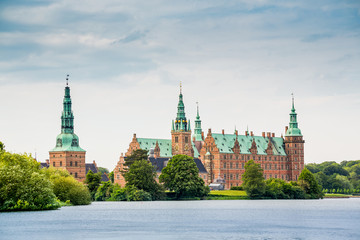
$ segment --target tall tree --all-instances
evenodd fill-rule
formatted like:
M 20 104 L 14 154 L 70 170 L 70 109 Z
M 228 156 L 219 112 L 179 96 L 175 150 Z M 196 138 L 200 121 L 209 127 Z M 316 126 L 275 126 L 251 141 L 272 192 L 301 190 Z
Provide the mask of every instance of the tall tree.
M 153 200 L 163 199 L 164 195 L 163 187 L 156 182 L 156 176 L 157 176 L 155 168 L 146 160 L 138 160 L 131 165 L 128 170 L 124 175 L 126 182 L 126 187 L 133 185 L 139 190 L 143 190 L 151 194 Z
M 243 183 L 242 185 L 247 194 L 250 198 L 260 198 L 264 196 L 266 187 L 263 175 L 263 171 L 260 166 L 261 165 L 256 163 L 252 160 L 249 160 L 245 165 L 245 171 L 243 175 L 242 174 Z
M 146 150 L 140 149 L 136 149 L 138 150 L 133 151 L 131 155 L 125 158 L 125 162 L 124 165 L 129 167 L 132 164 L 136 161 L 143 160 L 147 160 L 148 158 L 148 151 Z
M 162 172 L 159 178 L 160 182 L 164 183 L 165 188 L 175 192 L 176 198 L 185 197 L 199 197 L 206 196 L 209 192 L 209 188 L 205 186 L 203 179 L 199 177 L 199 171 L 194 160 L 190 157 L 186 155 L 176 155 L 169 160 L 167 166 L 163 168 Z
M 300 188 L 301 186 L 307 195 L 307 198 L 317 199 L 323 197 L 323 194 L 319 185 L 316 179 L 312 173 L 306 168 L 304 168 L 301 173 L 299 177 L 299 180 Z
M 101 174 L 100 172 L 96 173 L 93 173 L 91 170 L 87 173 L 86 178 L 86 179 L 84 183 L 88 185 L 87 186 L 90 192 L 92 200 L 95 200 L 95 195 L 97 190 L 100 185 L 101 181 Z

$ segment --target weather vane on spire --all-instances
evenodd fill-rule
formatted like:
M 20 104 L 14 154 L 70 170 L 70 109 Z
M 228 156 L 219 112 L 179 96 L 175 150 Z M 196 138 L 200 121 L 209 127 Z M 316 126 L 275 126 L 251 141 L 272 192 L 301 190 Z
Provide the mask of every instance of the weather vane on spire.
M 294 108 L 294 95 L 295 94 L 291 93 L 292 97 L 292 105 Z
M 69 74 L 67 74 L 66 81 L 66 86 L 68 86 L 68 79 L 69 81 L 68 77 L 69 79 Z
M 182 94 L 182 82 L 180 80 L 180 94 Z

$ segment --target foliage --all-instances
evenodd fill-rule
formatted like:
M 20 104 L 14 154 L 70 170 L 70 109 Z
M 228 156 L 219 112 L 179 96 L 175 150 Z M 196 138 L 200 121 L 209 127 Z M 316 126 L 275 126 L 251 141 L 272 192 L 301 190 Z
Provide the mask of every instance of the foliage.
M 242 186 L 233 186 L 229 189 L 232 190 L 240 190 L 240 191 L 244 190 Z
M 298 187 L 296 182 L 291 182 L 289 183 L 281 179 L 269 178 L 271 179 L 266 180 L 266 186 L 265 197 L 273 199 L 305 199 L 305 193 L 299 186 Z
M 134 151 L 133 150 L 132 154 L 124 159 L 125 162 L 124 165 L 129 167 L 136 161 L 144 160 L 148 159 L 148 150 L 138 149 Z
M 52 185 L 50 181 L 40 169 L 40 165 L 31 157 L 25 154 L 14 154 L 6 152 L 3 149 L 0 153 L 0 211 L 29 210 L 36 210 L 57 209 L 61 205 L 57 202 L 56 197 L 52 190 Z M 0 144 L 3 147 L 3 144 Z
M 101 181 L 101 174 L 100 172 L 96 173 L 94 173 L 90 170 L 86 175 L 86 179 L 84 183 L 88 185 L 87 186 L 90 192 L 91 198 L 93 200 L 95 200 L 95 195 L 97 190 L 100 185 Z
M 95 194 L 95 197 L 94 197 L 96 201 L 105 201 L 110 198 L 113 191 L 114 186 L 113 185 L 110 180 L 107 182 L 102 182 L 102 183 L 98 188 Z
M 109 174 L 109 178 L 112 183 L 114 183 L 114 173 L 112 170 Z
M 306 197 L 307 198 L 315 199 L 322 198 L 323 196 L 323 192 L 322 194 L 321 188 L 318 184 L 313 174 L 306 168 L 304 168 L 299 177 L 299 184 L 301 188 L 305 191 Z
M 176 155 L 168 161 L 167 166 L 163 168 L 162 172 L 159 178 L 160 182 L 164 183 L 165 188 L 175 192 L 176 198 L 187 197 L 202 197 L 208 195 L 209 189 L 205 184 L 202 178 L 199 177 L 199 171 L 194 160 L 190 157 L 185 155 Z
M 133 186 L 140 190 L 144 190 L 146 192 L 150 193 L 152 197 L 152 200 L 158 200 L 164 198 L 164 191 L 162 186 L 156 182 L 155 178 L 157 176 L 155 168 L 146 160 L 138 160 L 131 165 L 128 170 L 124 175 L 126 182 L 126 186 Z
M 1 151 L 5 150 L 5 146 L 0 140 L 0 151 Z
M 110 197 L 106 200 L 113 201 L 151 201 L 152 197 L 150 193 L 146 192 L 147 191 L 137 189 L 134 185 L 129 185 L 125 188 L 121 188 L 119 185 L 115 184 L 113 188 L 113 192 L 112 192 Z
M 102 173 L 100 174 L 103 174 L 107 173 L 108 175 L 109 171 L 107 168 L 99 167 L 98 166 L 98 171 Z
M 46 174 L 52 183 L 53 187 L 53 191 L 56 196 L 60 201 L 64 202 L 68 202 L 74 205 L 86 205 L 91 203 L 91 199 L 89 191 L 87 187 L 82 183 L 78 181 L 71 175 L 67 171 L 53 168 L 47 169 L 42 169 Z
M 264 196 L 265 192 L 265 183 L 263 175 L 263 171 L 261 168 L 260 164 L 255 163 L 253 160 L 249 160 L 245 165 L 245 171 L 243 175 L 242 174 L 243 183 L 242 185 L 247 194 L 250 198 L 260 198 Z

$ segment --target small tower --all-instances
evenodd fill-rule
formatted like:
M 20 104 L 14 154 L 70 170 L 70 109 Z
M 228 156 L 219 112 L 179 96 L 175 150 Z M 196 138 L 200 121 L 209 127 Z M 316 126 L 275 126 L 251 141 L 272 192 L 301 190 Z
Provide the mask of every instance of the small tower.
M 56 147 L 49 151 L 49 155 L 50 167 L 52 167 L 66 170 L 78 180 L 84 182 L 86 174 L 85 157 L 86 151 L 79 146 L 79 140 L 78 136 L 74 132 L 74 116 L 72 110 L 72 104 L 70 94 L 70 88 L 68 85 L 68 74 L 66 80 L 65 94 L 63 102 L 63 110 L 61 118 L 61 134 L 58 135 L 56 139 Z
M 290 180 L 297 181 L 300 174 L 304 167 L 304 145 L 305 141 L 303 140 L 303 136 L 300 129 L 298 128 L 297 115 L 294 106 L 294 98 L 292 95 L 292 108 L 290 114 L 290 120 L 289 127 L 286 128 L 285 138 L 284 143 L 289 165 L 288 173 Z
M 197 104 L 197 116 L 196 116 L 194 132 L 193 138 L 195 138 L 195 141 L 203 141 L 202 134 L 201 122 L 199 114 L 199 110 L 198 101 Z
M 175 123 L 173 120 L 171 133 L 172 135 L 172 155 L 182 154 L 187 155 L 192 157 L 194 156 L 194 152 L 192 148 L 191 139 L 191 133 L 190 124 L 187 120 L 185 114 L 185 107 L 183 102 L 182 87 L 180 82 L 180 92 L 179 97 L 177 117 L 176 116 Z

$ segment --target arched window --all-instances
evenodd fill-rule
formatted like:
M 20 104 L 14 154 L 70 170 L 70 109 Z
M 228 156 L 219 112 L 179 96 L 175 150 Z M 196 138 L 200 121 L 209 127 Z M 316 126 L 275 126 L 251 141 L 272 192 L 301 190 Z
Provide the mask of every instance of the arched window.
M 78 166 L 78 164 L 76 160 L 75 162 L 75 166 Z
M 79 177 L 78 176 L 77 172 L 75 172 L 75 178 Z
M 62 161 L 60 161 L 60 166 L 62 166 Z
M 70 166 L 72 166 L 72 161 L 70 161 Z

